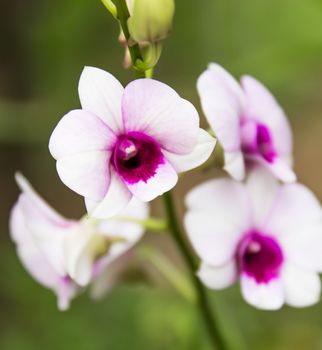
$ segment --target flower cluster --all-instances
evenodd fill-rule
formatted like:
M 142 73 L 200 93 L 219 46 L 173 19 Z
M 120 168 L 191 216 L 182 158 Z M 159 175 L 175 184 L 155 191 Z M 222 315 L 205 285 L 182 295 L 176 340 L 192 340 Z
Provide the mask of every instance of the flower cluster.
M 113 276 L 110 266 L 135 244 L 143 235 L 143 227 L 138 223 L 148 217 L 147 202 L 168 191 L 177 183 L 178 173 L 189 170 L 198 166 L 208 159 L 215 147 L 216 140 L 200 127 L 198 113 L 191 103 L 181 97 L 167 85 L 152 79 L 139 79 L 132 82 L 124 88 L 111 74 L 97 68 L 86 67 L 81 76 L 79 84 L 79 92 L 82 109 L 71 111 L 61 119 L 52 134 L 49 144 L 50 152 L 57 161 L 57 171 L 62 181 L 73 190 L 84 197 L 88 215 L 77 221 L 63 218 L 47 205 L 33 190 L 26 180 L 19 173 L 16 178 L 22 193 L 12 211 L 10 223 L 12 238 L 16 242 L 18 254 L 26 268 L 34 278 L 45 286 L 54 290 L 58 297 L 60 309 L 68 308 L 69 300 L 77 294 L 81 288 L 99 279 L 101 272 L 105 279 L 105 284 L 110 282 L 106 276 Z
M 95 67 L 85 67 L 79 82 L 81 109 L 73 110 L 62 117 L 52 134 L 49 143 L 50 152 L 56 161 L 58 175 L 64 184 L 84 198 L 88 214 L 80 220 L 65 219 L 48 206 L 35 192 L 24 177 L 18 174 L 16 178 L 22 193 L 12 211 L 10 223 L 12 238 L 16 242 L 18 254 L 24 265 L 34 278 L 57 294 L 60 309 L 66 309 L 71 299 L 91 283 L 105 291 L 115 278 L 126 252 L 138 242 L 144 231 L 142 224 L 148 217 L 148 202 L 172 189 L 178 181 L 178 174 L 200 166 L 208 159 L 214 150 L 216 141 L 209 133 L 199 127 L 199 116 L 194 106 L 165 84 L 152 79 L 136 79 L 124 87 L 110 74 Z M 319 300 L 321 286 L 318 273 L 322 271 L 322 211 L 319 202 L 307 188 L 297 183 L 292 166 L 292 135 L 286 116 L 274 98 L 264 86 L 253 78 L 243 77 L 241 86 L 219 65 L 211 64 L 198 80 L 198 90 L 206 117 L 224 152 L 224 168 L 234 179 L 213 179 L 192 189 L 186 198 L 187 211 L 185 225 L 189 239 L 201 262 L 197 275 L 208 288 L 222 289 L 239 280 L 244 299 L 253 306 L 264 309 L 279 309 L 284 303 L 298 307 L 311 305 Z
M 318 273 L 322 271 L 322 212 L 320 204 L 311 191 L 301 184 L 295 183 L 296 177 L 291 167 L 292 159 L 292 135 L 288 121 L 283 111 L 269 91 L 260 82 L 249 76 L 242 77 L 240 86 L 230 74 L 217 64 L 210 64 L 208 69 L 199 76 L 197 86 L 204 112 L 224 151 L 224 168 L 234 179 L 214 179 L 198 186 L 189 193 L 186 199 L 188 210 L 185 219 L 185 226 L 190 240 L 202 263 L 197 275 L 205 285 L 213 289 L 226 288 L 239 279 L 243 296 L 247 302 L 258 308 L 267 309 L 279 309 L 284 303 L 297 307 L 309 306 L 317 302 L 320 297 L 321 285 Z

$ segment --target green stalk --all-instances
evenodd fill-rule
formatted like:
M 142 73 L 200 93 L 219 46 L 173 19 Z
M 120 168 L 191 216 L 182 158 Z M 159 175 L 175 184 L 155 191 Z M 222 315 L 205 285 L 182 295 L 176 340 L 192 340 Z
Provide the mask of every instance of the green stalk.
M 169 191 L 163 195 L 164 204 L 167 216 L 168 223 L 170 231 L 179 248 L 188 268 L 189 273 L 196 292 L 198 305 L 200 313 L 203 318 L 209 334 L 214 349 L 222 350 L 226 350 L 228 349 L 221 333 L 215 321 L 214 316 L 211 311 L 211 307 L 204 288 L 200 281 L 196 275 L 196 271 L 198 267 L 189 247 L 182 235 L 176 216 L 171 192 Z
M 129 222 L 141 225 L 142 226 L 146 229 L 152 231 L 160 232 L 161 231 L 165 231 L 168 229 L 168 225 L 166 221 L 162 219 L 152 218 L 144 219 L 140 219 L 135 217 L 127 216 L 116 216 L 112 219 L 122 221 Z
M 115 4 L 110 0 L 101 0 L 104 5 L 107 9 L 112 15 L 115 18 L 117 18 L 117 12 Z
M 127 5 L 125 0 L 114 0 L 115 5 L 117 10 L 117 17 L 119 21 L 124 35 L 127 43 L 131 58 L 132 64 L 136 72 L 136 78 L 146 78 L 147 76 L 146 70 L 139 69 L 137 66 L 137 63 L 143 62 L 143 57 L 141 53 L 139 45 L 136 43 L 131 45 L 130 38 L 130 33 L 128 28 L 127 21 L 130 16 Z
M 196 299 L 195 291 L 189 280 L 186 276 L 182 274 L 182 271 L 178 268 L 164 255 L 161 252 L 146 246 L 139 249 L 139 252 L 142 256 L 144 258 L 160 272 L 178 293 L 189 302 L 195 303 Z

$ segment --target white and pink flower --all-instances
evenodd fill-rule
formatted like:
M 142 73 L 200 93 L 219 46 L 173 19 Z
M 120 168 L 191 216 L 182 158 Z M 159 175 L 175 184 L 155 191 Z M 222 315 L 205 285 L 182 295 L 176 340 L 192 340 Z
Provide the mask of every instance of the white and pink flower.
M 246 301 L 257 308 L 266 309 L 279 309 L 284 303 L 296 307 L 304 307 L 317 303 L 320 297 L 321 285 L 318 272 L 322 272 L 322 210 L 319 202 L 309 189 L 297 183 L 280 185 L 274 176 L 261 167 L 250 174 L 245 184 L 229 179 L 214 179 L 198 186 L 187 195 L 186 202 L 188 209 L 185 219 L 185 225 L 190 241 L 202 261 L 197 275 L 205 285 L 213 289 L 226 288 L 238 280 L 240 281 L 242 294 Z
M 257 80 L 249 76 L 242 76 L 241 85 L 225 70 L 217 64 L 210 64 L 207 70 L 200 75 L 197 85 L 203 110 L 211 127 L 216 134 L 224 151 L 224 168 L 235 180 L 242 180 L 245 176 L 245 170 L 259 164 L 266 167 L 278 178 L 284 182 L 295 182 L 296 176 L 291 168 L 292 158 L 292 135 L 288 121 L 283 111 L 271 93 Z
M 34 279 L 44 286 L 54 291 L 57 296 L 59 309 L 64 310 L 68 308 L 71 300 L 79 292 L 79 287 L 71 280 L 63 263 L 63 250 L 61 242 L 61 237 L 78 225 L 75 221 L 65 219 L 53 209 L 34 191 L 30 185 L 22 175 L 17 174 L 16 179 L 19 186 L 22 191 L 11 212 L 9 224 L 11 236 L 17 247 L 17 253 L 24 266 Z M 42 239 L 41 235 L 46 235 L 46 240 Z M 37 242 L 34 236 L 35 232 L 37 235 Z M 51 239 L 48 239 L 47 235 L 51 235 Z
M 150 79 L 138 79 L 128 84 L 125 88 L 110 74 L 97 68 L 86 67 L 81 76 L 79 84 L 79 93 L 82 109 L 71 111 L 60 120 L 51 137 L 49 147 L 52 155 L 57 161 L 57 171 L 62 181 L 73 190 L 84 197 L 87 208 L 91 216 L 101 218 L 115 214 L 128 203 L 133 196 L 143 201 L 149 201 L 174 187 L 178 179 L 177 173 L 196 167 L 208 159 L 215 146 L 215 140 L 206 132 L 199 128 L 199 116 L 192 104 L 182 98 L 172 89 L 163 83 Z
M 142 237 L 144 230 L 142 226 L 132 221 L 128 222 L 121 219 L 113 218 L 106 220 L 94 220 L 86 217 L 80 220 L 73 220 L 64 218 L 53 209 L 36 193 L 28 182 L 21 174 L 17 174 L 16 179 L 22 193 L 11 211 L 10 226 L 11 236 L 17 247 L 17 252 L 26 270 L 41 284 L 54 291 L 58 298 L 58 308 L 64 310 L 68 308 L 71 300 L 81 291 L 81 287 L 85 287 L 97 277 L 104 269 L 106 278 L 108 280 L 108 267 L 112 265 L 111 279 L 115 279 L 115 267 L 124 254 Z M 148 217 L 148 207 L 146 203 L 133 199 L 119 215 L 142 220 Z

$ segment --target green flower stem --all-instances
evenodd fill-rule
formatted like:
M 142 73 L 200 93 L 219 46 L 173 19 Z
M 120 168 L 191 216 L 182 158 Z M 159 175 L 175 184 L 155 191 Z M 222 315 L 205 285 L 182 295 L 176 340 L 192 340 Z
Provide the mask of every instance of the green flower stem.
M 162 219 L 151 218 L 145 219 L 139 219 L 135 217 L 125 216 L 117 216 L 112 219 L 128 222 L 135 223 L 140 225 L 144 227 L 145 229 L 153 231 L 165 231 L 168 229 L 168 225 L 166 221 Z
M 188 268 L 189 273 L 196 292 L 199 309 L 209 333 L 210 338 L 215 349 L 222 350 L 226 350 L 228 349 L 221 333 L 215 321 L 215 319 L 211 311 L 211 307 L 206 294 L 206 291 L 196 275 L 196 272 L 198 265 L 191 252 L 190 248 L 183 237 L 176 217 L 174 205 L 171 192 L 169 191 L 163 195 L 164 205 L 165 208 L 170 231 L 179 248 Z
M 166 220 L 154 218 L 142 219 L 130 216 L 124 216 L 118 215 L 120 216 L 114 216 L 112 219 L 117 221 L 134 223 L 142 226 L 146 229 L 152 231 L 159 232 L 168 230 L 168 225 L 166 221 Z M 91 217 L 87 214 L 85 214 L 82 218 L 82 220 L 86 220 L 91 222 L 94 225 L 96 225 L 108 219 L 100 219 Z
M 113 16 L 115 18 L 117 18 L 117 12 L 116 7 L 112 1 L 110 0 L 101 0 L 104 5 L 107 9 Z
M 144 258 L 157 269 L 172 286 L 179 294 L 189 302 L 194 303 L 196 302 L 196 297 L 194 289 L 189 280 L 182 273 L 174 264 L 169 261 L 168 257 L 165 256 L 160 252 L 156 250 L 151 247 L 144 246 L 139 249 L 140 255 Z
M 127 21 L 130 16 L 128 8 L 125 0 L 114 0 L 117 12 L 117 18 L 118 18 L 124 35 L 127 42 L 128 47 L 130 54 L 133 67 L 136 69 L 136 78 L 143 78 L 147 77 L 146 70 L 139 69 L 137 66 L 137 63 L 143 62 L 143 57 L 139 46 L 137 43 L 133 44 L 131 42 L 130 33 L 128 28 Z

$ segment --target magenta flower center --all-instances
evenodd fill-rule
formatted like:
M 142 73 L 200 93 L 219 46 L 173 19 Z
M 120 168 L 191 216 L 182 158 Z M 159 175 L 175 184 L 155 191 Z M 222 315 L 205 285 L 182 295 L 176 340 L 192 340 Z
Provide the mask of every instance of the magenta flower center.
M 237 255 L 239 267 L 242 273 L 245 273 L 249 276 L 254 278 L 257 283 L 266 283 L 278 276 L 284 259 L 283 257 L 283 253 L 279 245 L 273 237 L 263 234 L 254 230 L 244 236 L 238 245 Z
M 257 122 L 251 119 L 243 119 L 241 125 L 241 135 L 242 149 L 244 153 L 251 155 L 259 155 L 264 158 L 267 162 L 272 163 L 277 155 L 276 150 L 275 150 L 271 133 L 269 129 L 266 125 Z
M 118 138 L 113 151 L 112 162 L 117 172 L 127 183 L 132 184 L 142 181 L 147 182 L 147 180 L 154 176 L 159 165 L 164 163 L 164 158 L 159 145 L 152 137 L 140 132 L 129 132 L 129 133 L 118 136 Z

